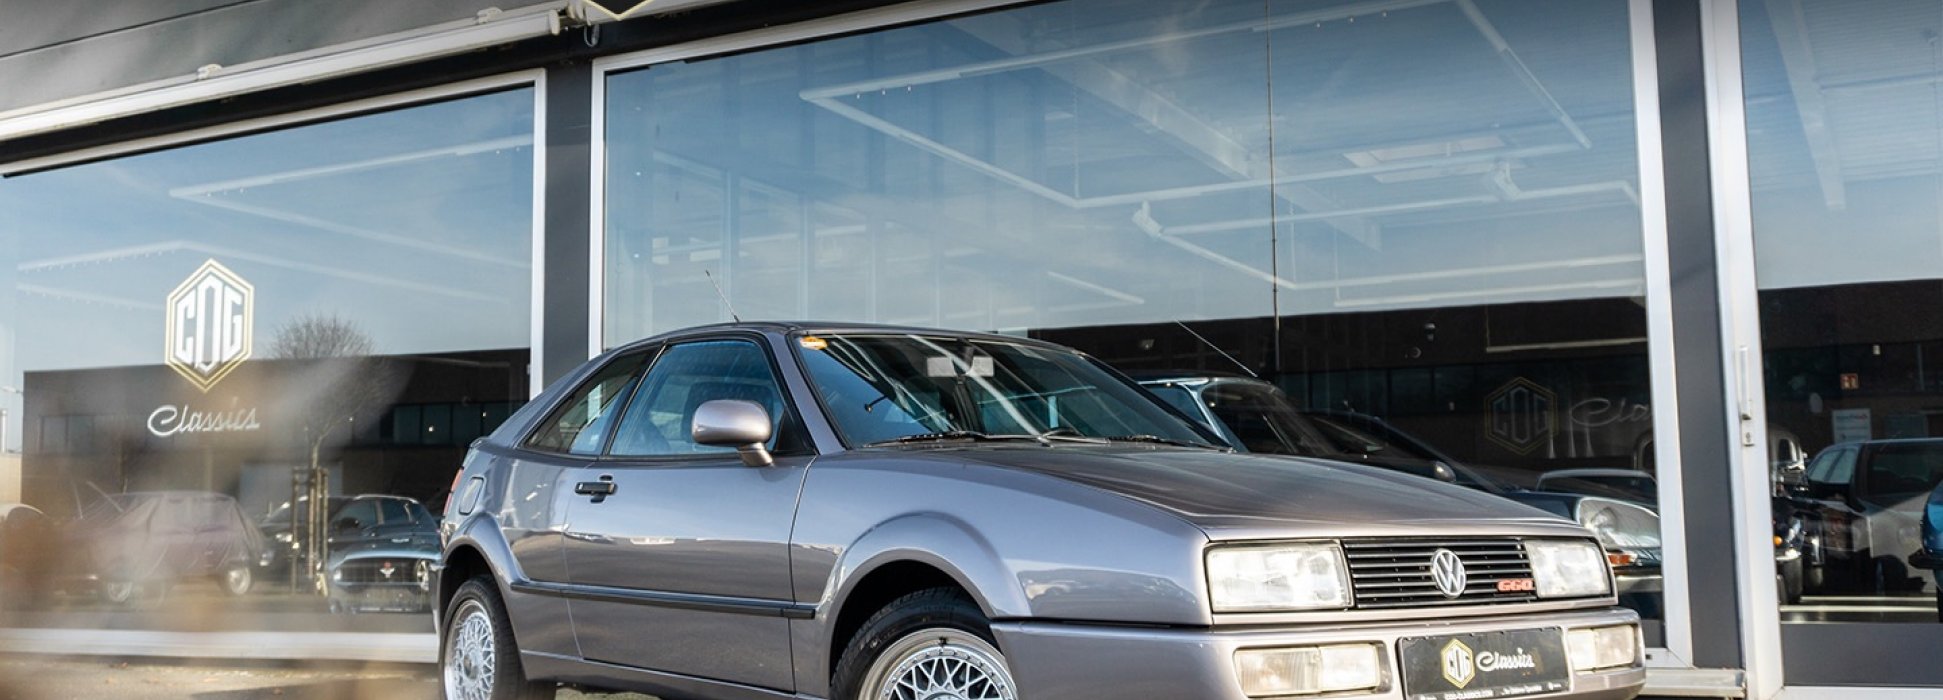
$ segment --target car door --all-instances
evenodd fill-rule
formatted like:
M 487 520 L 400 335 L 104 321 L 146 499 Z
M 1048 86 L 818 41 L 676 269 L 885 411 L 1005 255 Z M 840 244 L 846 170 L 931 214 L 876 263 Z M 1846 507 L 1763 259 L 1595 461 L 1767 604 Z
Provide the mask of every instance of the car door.
M 571 627 L 571 602 L 559 593 L 569 584 L 563 542 L 580 467 L 600 454 L 606 434 L 632 388 L 644 360 L 639 352 L 619 356 L 591 372 L 539 421 L 514 451 L 479 451 L 473 458 L 491 460 L 491 465 L 479 471 L 495 481 L 487 488 L 498 491 L 491 514 L 511 553 L 513 569 L 504 573 L 513 581 L 506 603 L 515 627 L 520 631 L 520 650 L 572 657 L 580 654 Z
M 727 338 L 670 345 L 653 361 L 621 418 L 607 455 L 582 470 L 586 485 L 611 484 L 611 491 L 574 501 L 566 543 L 568 565 L 576 593 L 571 608 L 582 655 L 591 660 L 782 690 L 793 689 L 787 616 L 805 612 L 792 602 L 788 544 L 796 497 L 812 456 L 794 420 L 767 351 L 754 338 Z M 695 411 L 704 401 L 739 398 L 763 405 L 776 423 L 772 467 L 745 467 L 734 449 L 696 445 L 689 431 Z

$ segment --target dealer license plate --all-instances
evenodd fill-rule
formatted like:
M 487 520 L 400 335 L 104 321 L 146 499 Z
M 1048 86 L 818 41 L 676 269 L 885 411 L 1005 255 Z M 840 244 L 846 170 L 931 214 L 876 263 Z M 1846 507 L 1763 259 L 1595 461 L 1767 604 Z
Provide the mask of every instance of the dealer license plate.
M 1571 670 L 1560 628 L 1503 631 L 1461 635 L 1409 638 L 1399 643 L 1404 690 L 1407 700 L 1489 700 L 1569 691 Z

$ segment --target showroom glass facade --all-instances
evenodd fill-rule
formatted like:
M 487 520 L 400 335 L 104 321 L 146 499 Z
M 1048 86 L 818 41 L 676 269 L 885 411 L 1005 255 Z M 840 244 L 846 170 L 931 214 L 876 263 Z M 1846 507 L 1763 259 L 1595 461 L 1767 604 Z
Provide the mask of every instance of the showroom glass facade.
M 4 625 L 244 630 L 252 627 L 424 632 L 421 614 L 326 616 L 335 510 L 352 494 L 413 497 L 436 514 L 461 450 L 587 349 L 728 318 L 815 318 L 991 330 L 1074 345 L 1152 383 L 1246 449 L 1322 454 L 1503 490 L 1536 489 L 1593 498 L 1585 515 L 1631 562 L 1628 603 L 1667 624 L 1647 641 L 1774 679 L 1751 640 L 1779 623 L 1789 685 L 1941 685 L 1907 650 L 1935 649 L 1932 437 L 1942 351 L 1930 327 L 1943 253 L 1943 4 L 1933 0 L 1054 1 L 958 15 L 978 3 L 919 4 L 886 20 L 780 33 L 775 40 L 705 37 L 675 48 L 598 32 L 569 37 L 594 58 L 595 101 L 530 80 L 395 101 L 368 111 L 314 98 L 305 105 L 350 115 L 246 134 L 243 127 L 164 145 L 116 144 L 0 180 L 0 462 L 17 455 L 24 500 L 64 527 L 89 510 L 167 511 L 157 522 L 211 522 L 231 502 L 271 554 L 251 593 L 225 598 L 214 573 L 135 582 L 86 553 L 46 571 L 85 577 Z M 1683 296 L 1663 264 L 1730 270 L 1734 261 L 1670 256 L 1655 245 L 1682 237 L 1730 250 L 1736 234 L 1727 214 L 1705 231 L 1664 231 L 1655 174 L 1704 170 L 1706 144 L 1660 156 L 1655 100 L 1683 78 L 1717 88 L 1703 54 L 1738 56 L 1746 122 L 1709 105 L 1702 128 L 1746 140 L 1749 177 L 1723 163 L 1709 193 L 1729 210 L 1751 188 L 1753 275 Z M 1724 457 L 1694 451 L 1709 439 L 1734 439 L 1695 393 L 1732 407 L 1742 368 L 1765 388 L 1765 456 L 1742 469 L 1771 495 L 1772 517 L 1692 489 L 1725 479 Z M 1745 607 L 1751 587 L 1764 587 L 1767 552 L 1738 553 L 1762 574 L 1729 571 L 1723 544 L 1660 581 L 1675 599 L 1657 597 L 1659 500 L 1666 496 L 1667 556 L 1682 559 L 1682 540 L 1720 545 L 1722 522 L 1777 535 L 1774 584 L 1781 604 Z M 1737 365 L 1731 339 L 1709 348 L 1703 323 L 1663 317 L 1758 286 L 1758 303 L 1722 306 L 1723 322 L 1758 314 L 1761 352 Z M 596 125 L 590 186 L 584 161 L 550 161 L 535 133 L 557 143 L 587 122 L 539 117 L 578 110 Z M 477 56 L 492 72 L 545 65 L 549 75 L 590 79 L 586 68 Z M 278 511 L 318 491 L 323 518 Z M 176 491 L 175 500 L 136 505 L 126 492 Z M 1689 34 L 1667 31 L 1667 17 L 1698 15 Z M 406 503 L 360 504 L 381 522 Z M 1679 325 L 1678 388 L 1667 329 Z
M 1740 15 L 1753 230 L 1776 529 L 1801 556 L 1783 563 L 1780 618 L 1792 643 L 1809 635 L 1898 623 L 1936 629 L 1940 603 L 1935 570 L 1943 568 L 1943 495 L 1935 492 L 1943 478 L 1943 323 L 1934 310 L 1943 297 L 1943 54 L 1943 1 L 1856 4 L 1832 2 L 1742 2 Z M 1884 652 L 1915 641 L 1933 650 L 1943 634 L 1917 638 L 1893 630 L 1875 635 Z M 1791 647 L 1790 660 L 1814 652 Z
M 1498 491 L 1541 490 L 1578 496 L 1553 509 L 1600 525 L 1622 569 L 1627 604 L 1659 617 L 1660 559 L 1632 54 L 1627 2 L 1417 2 L 1382 11 L 1367 4 L 1065 0 L 716 58 L 617 68 L 605 75 L 602 347 L 677 328 L 731 319 L 821 319 L 999 331 L 1071 344 L 1142 378 L 1184 405 L 1206 403 L 1214 426 L 1249 449 L 1346 458 L 1431 476 L 1441 461 L 1462 484 Z
M 417 584 L 436 555 L 436 516 L 465 445 L 496 427 L 528 397 L 533 261 L 535 90 L 526 86 L 9 177 L 0 187 L 0 264 L 11 292 L 0 299 L 0 376 L 6 450 L 20 452 L 21 500 L 45 513 L 50 524 L 35 546 L 10 541 L 8 572 L 36 580 L 8 591 L 6 626 L 200 630 L 248 629 L 418 631 L 428 628 Z M 328 615 L 384 609 L 403 615 Z

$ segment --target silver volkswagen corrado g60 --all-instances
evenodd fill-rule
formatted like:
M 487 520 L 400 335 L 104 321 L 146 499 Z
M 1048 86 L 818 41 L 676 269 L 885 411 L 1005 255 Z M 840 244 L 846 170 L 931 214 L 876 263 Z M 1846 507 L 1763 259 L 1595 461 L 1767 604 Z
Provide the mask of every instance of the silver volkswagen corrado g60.
M 1012 337 L 934 330 L 846 325 L 746 323 L 682 330 L 609 351 L 560 381 L 471 450 L 450 499 L 437 592 L 443 689 L 447 698 L 548 698 L 559 684 L 641 690 L 666 698 L 835 698 L 843 700 L 1233 700 L 1317 695 L 1425 700 L 1525 697 L 1632 698 L 1644 680 L 1636 615 L 1615 607 L 1611 574 L 1599 543 L 1578 525 L 1482 492 L 1364 466 L 1289 457 L 1236 454 L 1101 362 L 1060 346 Z

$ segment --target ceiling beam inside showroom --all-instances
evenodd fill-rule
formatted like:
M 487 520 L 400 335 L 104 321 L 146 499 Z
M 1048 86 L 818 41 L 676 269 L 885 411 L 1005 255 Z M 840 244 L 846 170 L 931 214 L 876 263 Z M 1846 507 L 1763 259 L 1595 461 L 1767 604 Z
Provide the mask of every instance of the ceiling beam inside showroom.
M 1092 58 L 1083 58 L 1061 62 L 1047 62 L 1037 68 L 1118 109 L 1166 137 L 1201 162 L 1227 176 L 1244 180 L 1262 180 L 1271 177 L 1266 167 L 1251 157 L 1250 149 L 1232 135 L 1176 103 L 1167 96 Z M 1035 53 L 1026 40 L 1022 20 L 1010 14 L 989 14 L 956 19 L 951 25 L 996 49 L 1015 56 Z M 1304 211 L 1330 211 L 1344 208 L 1340 203 L 1311 187 L 1299 184 L 1280 184 L 1273 188 L 1278 198 Z M 1380 229 L 1376 224 L 1356 216 L 1325 218 L 1327 224 L 1371 249 L 1380 249 Z M 1275 168 L 1272 178 L 1291 176 L 1283 168 Z
M 1800 122 L 1826 204 L 1832 210 L 1845 209 L 1846 195 L 1840 155 L 1834 135 L 1828 125 L 1828 111 L 1824 91 L 1819 82 L 1814 50 L 1807 34 L 1807 25 L 1800 0 L 1767 0 L 1766 4 Z

